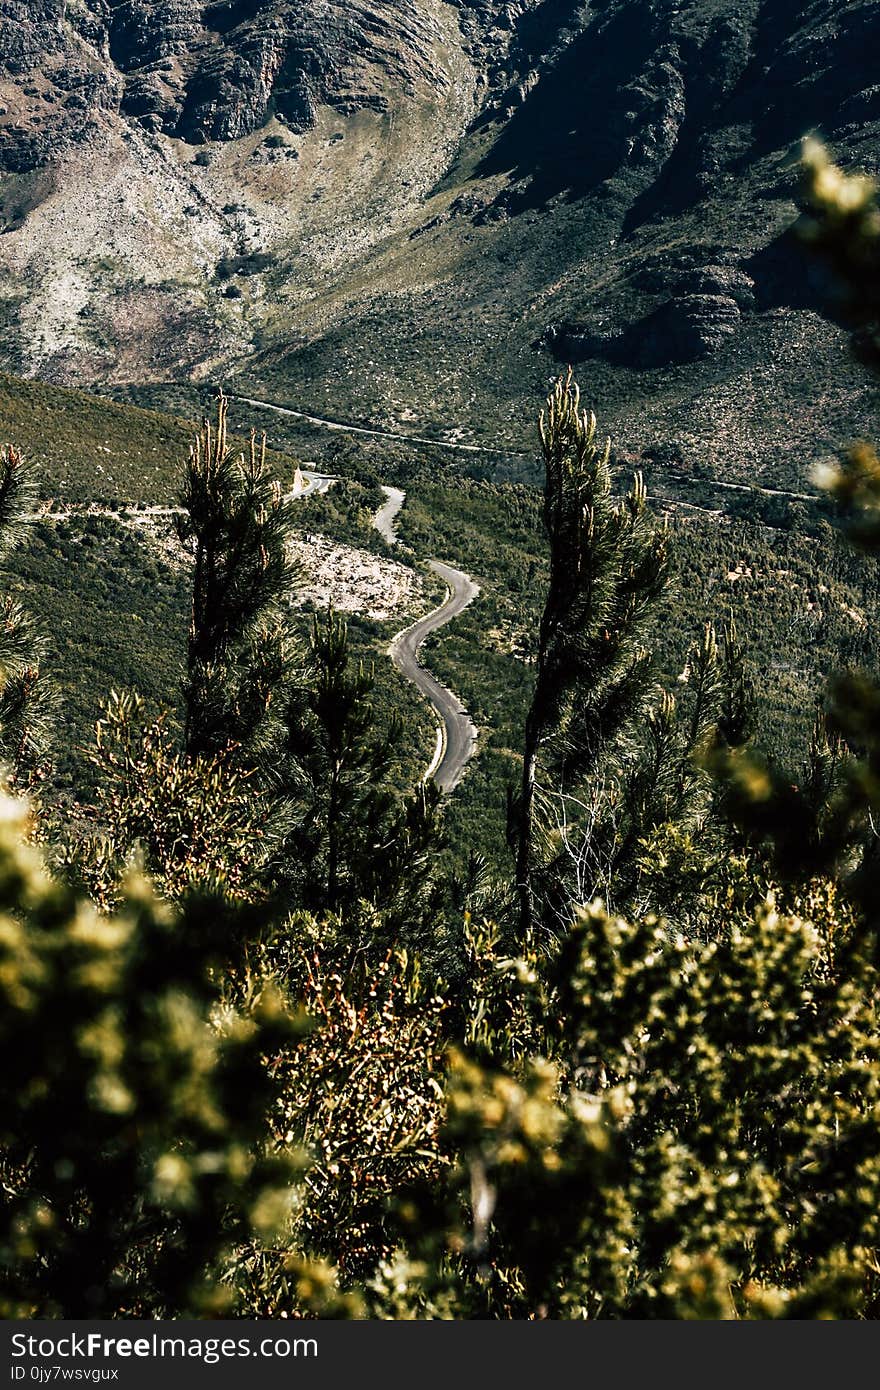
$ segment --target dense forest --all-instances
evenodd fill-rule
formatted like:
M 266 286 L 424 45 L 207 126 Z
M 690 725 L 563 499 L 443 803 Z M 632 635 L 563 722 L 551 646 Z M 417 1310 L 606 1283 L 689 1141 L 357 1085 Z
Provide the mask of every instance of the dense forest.
M 400 718 L 392 673 L 374 661 L 370 624 L 318 606 L 292 620 L 294 504 L 278 477 L 284 457 L 229 434 L 230 404 L 221 393 L 175 484 L 176 435 L 139 446 L 177 500 L 171 523 L 188 564 L 174 571 L 132 562 L 106 610 L 148 616 L 166 646 L 146 696 L 110 684 L 88 749 L 64 754 L 88 707 L 60 710 L 56 634 L 44 632 L 25 607 L 30 553 L 31 580 L 61 591 L 61 569 L 84 562 L 95 576 L 120 537 L 104 513 L 51 529 L 34 514 L 40 484 L 16 444 L 0 453 L 0 538 L 6 595 L 0 639 L 0 749 L 10 780 L 0 808 L 1 1312 L 5 1317 L 256 1317 L 413 1319 L 876 1318 L 880 1291 L 880 1032 L 877 1015 L 880 771 L 880 688 L 870 673 L 880 531 L 880 461 L 870 444 L 857 444 L 820 480 L 827 500 L 798 530 L 735 516 L 703 540 L 675 508 L 653 507 L 641 472 L 623 473 L 571 371 L 552 386 L 539 427 L 544 493 L 472 477 L 444 490 L 436 469 L 412 467 L 402 542 L 453 532 L 497 582 L 431 658 L 493 728 L 456 804 L 413 773 L 424 717 Z M 811 146 L 801 235 L 833 276 L 863 363 L 880 363 L 880 212 L 873 184 L 843 175 Z M 377 478 L 352 477 L 314 504 L 327 533 L 366 531 Z M 812 593 L 798 661 L 768 699 L 766 672 L 793 641 L 786 589 Z M 707 545 L 725 582 L 693 583 Z M 493 634 L 474 667 L 467 623 Z M 869 616 L 853 627 L 834 613 L 846 604 Z M 839 672 L 822 686 L 827 652 L 839 652 Z M 183 593 L 189 624 L 174 638 Z

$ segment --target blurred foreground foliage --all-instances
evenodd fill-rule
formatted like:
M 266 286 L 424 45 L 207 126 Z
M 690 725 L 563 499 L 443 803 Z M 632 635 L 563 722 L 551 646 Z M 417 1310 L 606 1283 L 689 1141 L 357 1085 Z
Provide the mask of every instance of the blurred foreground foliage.
M 403 951 L 377 950 L 368 919 L 342 930 L 302 914 L 267 932 L 265 910 L 199 894 L 172 910 L 135 876 L 110 917 L 46 875 L 15 803 L 5 802 L 0 835 L 3 1145 L 2 1305 L 5 1316 L 366 1316 L 385 1318 L 848 1317 L 875 1315 L 880 1237 L 880 1042 L 875 939 L 831 879 L 810 884 L 783 914 L 769 901 L 751 919 L 723 922 L 711 944 L 673 938 L 658 919 L 629 924 L 596 904 L 578 911 L 570 933 L 552 948 L 505 955 L 497 926 L 468 924 L 469 982 L 452 998 Z

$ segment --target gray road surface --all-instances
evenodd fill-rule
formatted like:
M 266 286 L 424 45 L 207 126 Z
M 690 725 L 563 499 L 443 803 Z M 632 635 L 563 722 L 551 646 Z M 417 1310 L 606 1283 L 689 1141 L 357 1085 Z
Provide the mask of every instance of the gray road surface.
M 390 546 L 396 545 L 398 540 L 395 528 L 395 521 L 404 503 L 406 495 L 402 489 L 390 486 L 382 486 L 381 490 L 386 496 L 386 502 L 377 512 L 373 521 L 373 526 L 382 536 Z
M 436 709 L 442 721 L 442 743 L 439 757 L 429 774 L 443 793 L 450 793 L 461 779 L 466 765 L 475 750 L 477 731 L 461 702 L 421 665 L 419 658 L 421 648 L 428 635 L 456 618 L 479 595 L 479 586 L 466 574 L 439 561 L 432 561 L 430 567 L 447 585 L 450 591 L 445 603 L 396 636 L 389 650 L 389 655 L 402 674 L 414 684 Z
M 302 497 L 316 493 L 325 493 L 337 480 L 336 476 L 319 473 L 307 467 L 301 467 L 300 471 L 303 478 L 308 486 L 305 491 L 299 494 L 288 494 L 289 497 Z

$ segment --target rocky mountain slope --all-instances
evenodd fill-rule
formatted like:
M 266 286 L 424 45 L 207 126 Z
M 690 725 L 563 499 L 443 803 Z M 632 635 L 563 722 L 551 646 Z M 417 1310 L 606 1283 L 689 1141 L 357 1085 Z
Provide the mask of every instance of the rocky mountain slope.
M 0 350 L 5 367 L 65 382 L 121 384 L 216 377 L 246 381 L 249 393 L 359 421 L 520 448 L 529 439 L 535 404 L 559 362 L 573 361 L 627 454 L 653 467 L 802 486 L 806 466 L 870 423 L 871 395 L 860 369 L 846 360 L 843 331 L 826 318 L 826 295 L 783 236 L 794 215 L 798 140 L 818 128 L 846 164 L 876 171 L 880 149 L 880 91 L 872 58 L 880 41 L 878 0 L 411 0 L 0 0 Z

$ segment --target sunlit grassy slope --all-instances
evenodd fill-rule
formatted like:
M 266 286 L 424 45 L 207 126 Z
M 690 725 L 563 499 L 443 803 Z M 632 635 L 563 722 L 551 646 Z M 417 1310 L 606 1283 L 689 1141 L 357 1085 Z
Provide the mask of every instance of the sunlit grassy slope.
M 195 410 L 189 418 L 111 401 L 76 390 L 61 388 L 0 373 L 0 441 L 13 443 L 36 465 L 42 496 L 76 503 L 95 501 L 119 504 L 161 504 L 173 501 L 178 491 L 182 464 L 199 421 Z M 289 456 L 272 454 L 273 467 L 281 479 L 289 479 L 296 464 Z

